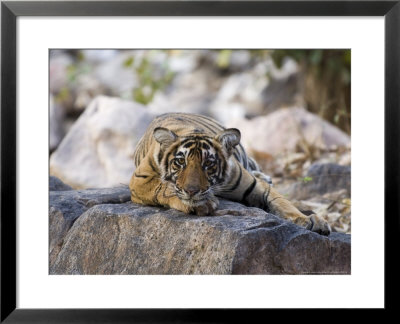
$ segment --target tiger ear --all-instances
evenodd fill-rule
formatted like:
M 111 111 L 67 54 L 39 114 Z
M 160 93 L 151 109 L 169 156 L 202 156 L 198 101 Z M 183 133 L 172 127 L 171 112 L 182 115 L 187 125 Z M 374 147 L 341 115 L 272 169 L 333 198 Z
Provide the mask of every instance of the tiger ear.
M 169 146 L 174 142 L 175 142 L 178 137 L 174 132 L 168 129 L 162 127 L 158 127 L 154 129 L 153 134 L 154 137 L 157 142 L 161 144 L 161 146 L 163 149 Z
M 225 130 L 216 136 L 216 140 L 220 142 L 227 151 L 229 155 L 230 154 L 231 154 L 234 147 L 239 144 L 241 138 L 241 134 L 239 130 L 235 128 L 230 128 Z

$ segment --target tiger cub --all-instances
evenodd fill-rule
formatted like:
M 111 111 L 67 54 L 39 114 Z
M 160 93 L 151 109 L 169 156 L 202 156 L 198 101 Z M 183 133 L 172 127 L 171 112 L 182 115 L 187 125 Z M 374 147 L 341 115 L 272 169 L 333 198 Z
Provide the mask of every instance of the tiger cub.
M 232 128 L 226 129 L 213 119 L 201 115 L 181 113 L 167 113 L 159 116 L 152 121 L 147 130 L 137 145 L 134 155 L 135 171 L 131 178 L 129 186 L 131 193 L 131 200 L 135 203 L 150 205 L 158 205 L 173 208 L 189 214 L 206 215 L 213 215 L 218 206 L 218 197 L 240 202 L 248 206 L 258 207 L 320 234 L 329 235 L 331 230 L 329 224 L 324 220 L 316 215 L 306 216 L 297 209 L 283 196 L 274 189 L 269 182 L 269 178 L 261 172 L 255 161 L 248 156 L 240 142 L 241 134 L 239 130 Z

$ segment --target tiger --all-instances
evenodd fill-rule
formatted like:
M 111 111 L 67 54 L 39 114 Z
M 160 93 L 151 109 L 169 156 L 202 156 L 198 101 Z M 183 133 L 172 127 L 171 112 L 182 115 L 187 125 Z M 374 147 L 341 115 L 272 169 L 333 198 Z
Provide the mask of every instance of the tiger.
M 268 176 L 262 172 L 255 160 L 248 156 L 240 142 L 241 134 L 237 128 L 225 128 L 214 119 L 200 114 L 180 113 L 167 113 L 158 116 L 152 121 L 138 143 L 134 152 L 133 157 L 135 168 L 129 184 L 132 203 L 171 208 L 190 214 L 201 216 L 211 216 L 216 214 L 220 198 L 238 202 L 250 207 L 257 207 L 321 235 L 328 235 L 332 232 L 329 224 L 321 217 L 315 214 L 306 215 L 301 212 L 287 199 L 274 188 Z

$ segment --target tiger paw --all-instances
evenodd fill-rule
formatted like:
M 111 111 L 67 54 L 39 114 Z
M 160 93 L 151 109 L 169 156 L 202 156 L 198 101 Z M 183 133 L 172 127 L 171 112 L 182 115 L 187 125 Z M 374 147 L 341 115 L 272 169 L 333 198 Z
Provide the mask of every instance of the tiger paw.
M 331 233 L 331 229 L 329 224 L 322 218 L 318 216 L 315 214 L 314 214 L 310 216 L 310 222 L 306 228 L 321 235 L 323 235 L 327 236 Z
M 215 214 L 215 210 L 216 210 L 219 204 L 219 202 L 217 198 L 207 200 L 205 204 L 200 205 L 193 208 L 194 212 L 197 216 L 210 216 Z
M 179 198 L 175 197 L 173 198 L 172 198 L 167 207 L 169 207 L 183 212 L 187 214 L 189 214 L 193 212 L 193 209 L 188 205 L 183 203 Z

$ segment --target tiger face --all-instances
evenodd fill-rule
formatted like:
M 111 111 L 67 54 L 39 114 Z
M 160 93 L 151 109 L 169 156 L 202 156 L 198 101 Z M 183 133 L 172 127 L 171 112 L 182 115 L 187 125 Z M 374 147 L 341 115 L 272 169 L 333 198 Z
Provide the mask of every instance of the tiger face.
M 240 132 L 236 129 L 227 129 L 220 134 L 213 138 L 202 134 L 195 134 L 184 137 L 180 137 L 170 130 L 158 127 L 154 131 L 153 135 L 157 142 L 160 143 L 160 150 L 156 159 L 159 163 L 162 179 L 173 184 L 177 196 L 184 203 L 191 206 L 199 206 L 214 198 L 214 193 L 213 188 L 223 183 L 229 172 L 229 165 L 228 161 L 233 149 L 240 141 Z

